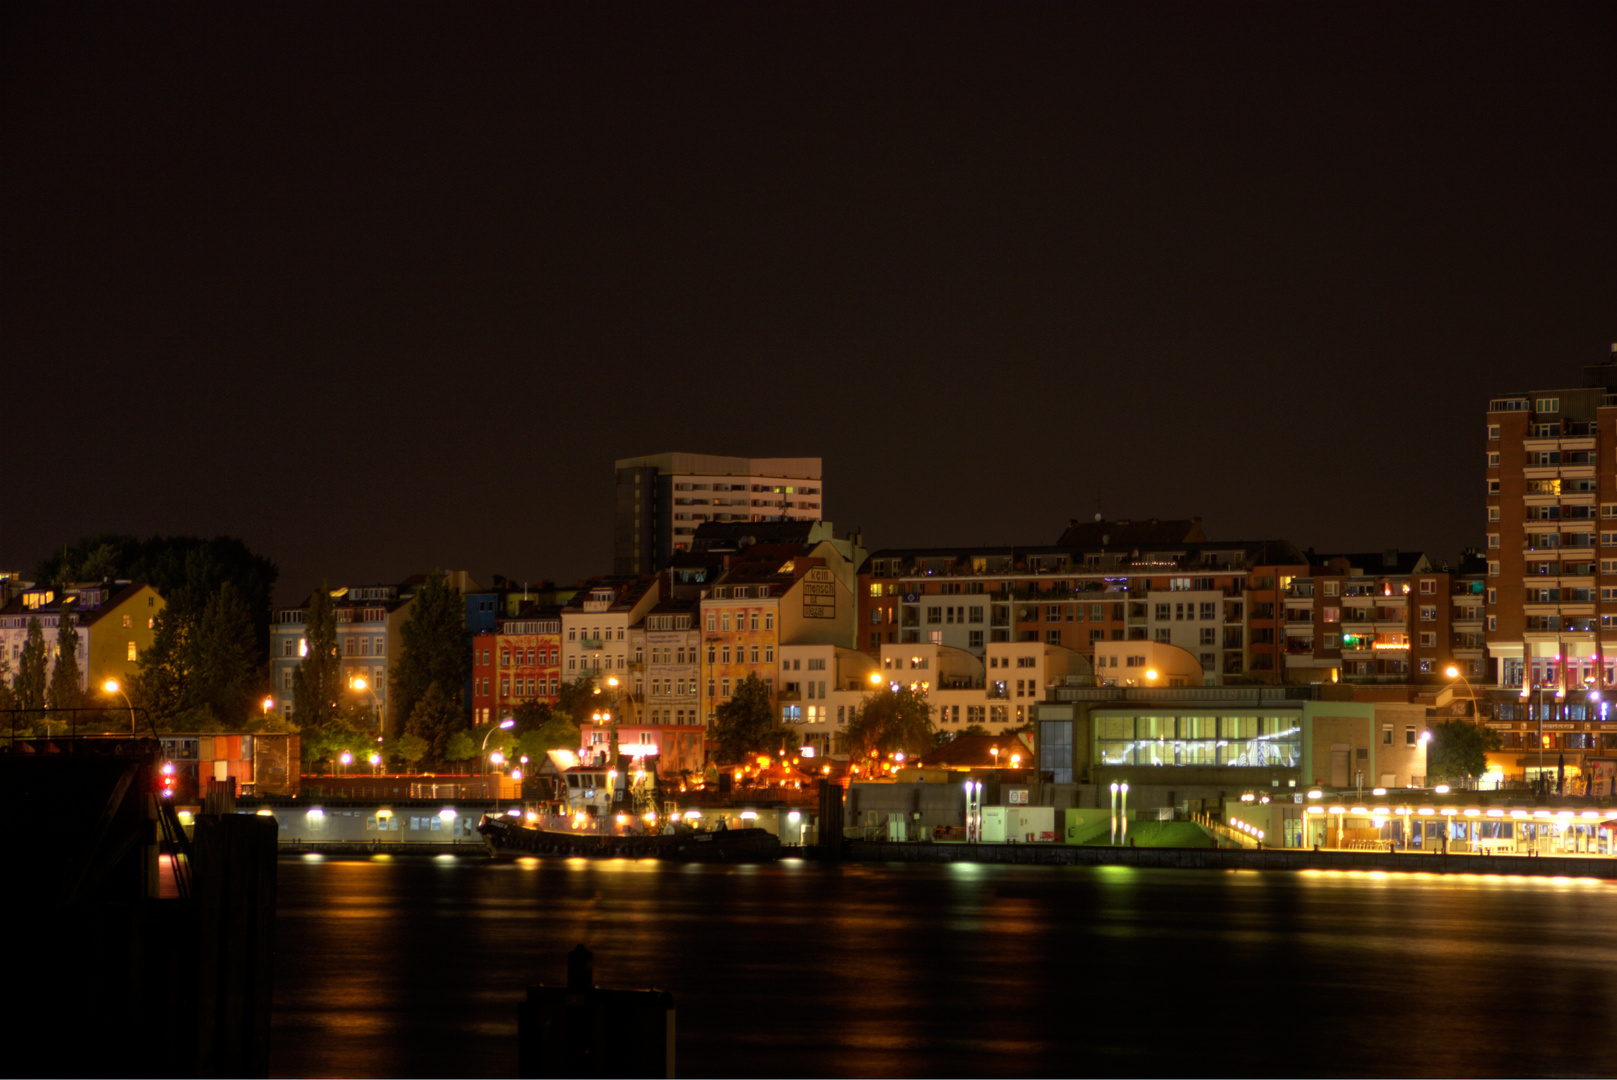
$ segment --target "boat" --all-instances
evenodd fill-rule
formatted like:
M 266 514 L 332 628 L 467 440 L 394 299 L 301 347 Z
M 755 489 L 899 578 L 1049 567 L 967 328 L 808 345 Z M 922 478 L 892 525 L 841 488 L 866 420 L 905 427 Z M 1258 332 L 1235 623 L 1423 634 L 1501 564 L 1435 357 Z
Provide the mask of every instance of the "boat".
M 568 828 L 547 827 L 507 815 L 484 814 L 477 828 L 493 858 L 550 857 L 642 858 L 685 861 L 746 862 L 773 861 L 782 855 L 778 837 L 764 829 L 751 827 L 701 832 L 677 825 L 671 833 L 644 834 L 622 833 L 600 833 Z
M 674 807 L 665 800 L 656 768 L 622 755 L 611 769 L 604 755 L 589 763 L 571 764 L 554 774 L 552 798 L 526 808 L 484 815 L 476 828 L 494 858 L 545 856 L 615 858 L 649 858 L 689 861 L 773 861 L 782 855 L 778 836 L 756 826 L 699 831 L 679 821 Z

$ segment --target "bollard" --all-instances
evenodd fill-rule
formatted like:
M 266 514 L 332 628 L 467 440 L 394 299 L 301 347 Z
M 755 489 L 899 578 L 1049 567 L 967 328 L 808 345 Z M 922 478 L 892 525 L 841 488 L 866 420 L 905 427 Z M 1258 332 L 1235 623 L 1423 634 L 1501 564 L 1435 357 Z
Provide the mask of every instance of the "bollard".
M 656 990 L 642 991 L 601 989 L 594 985 L 593 953 L 581 943 L 567 955 L 567 987 L 529 986 L 526 1000 L 519 1005 L 518 1077 L 561 1077 L 674 1076 L 675 1016 L 671 994 Z

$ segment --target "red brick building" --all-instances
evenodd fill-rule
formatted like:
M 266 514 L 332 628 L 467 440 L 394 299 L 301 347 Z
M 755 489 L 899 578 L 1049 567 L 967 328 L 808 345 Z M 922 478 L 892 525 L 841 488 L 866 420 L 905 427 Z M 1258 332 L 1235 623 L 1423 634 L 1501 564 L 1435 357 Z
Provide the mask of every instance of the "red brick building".
M 495 631 L 473 637 L 473 715 L 475 723 L 481 724 L 504 717 L 517 705 L 530 701 L 554 703 L 561 686 L 561 623 L 559 607 L 531 605 L 514 616 L 499 619 Z

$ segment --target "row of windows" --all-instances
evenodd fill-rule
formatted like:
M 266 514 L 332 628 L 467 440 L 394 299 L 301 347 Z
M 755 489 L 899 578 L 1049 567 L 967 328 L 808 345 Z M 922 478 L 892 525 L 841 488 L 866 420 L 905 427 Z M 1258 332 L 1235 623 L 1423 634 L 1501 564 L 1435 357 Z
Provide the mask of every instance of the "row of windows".
M 764 630 L 774 630 L 774 611 L 756 609 L 710 610 L 705 613 L 706 632 L 731 632 L 733 621 L 735 631 L 760 630 L 760 624 Z
M 502 698 L 517 697 L 533 697 L 545 694 L 554 695 L 559 692 L 559 676 L 551 676 L 548 680 L 543 678 L 519 678 L 501 677 L 500 682 L 500 694 Z M 481 695 L 486 696 L 490 695 L 491 677 L 482 677 L 481 682 Z
M 740 645 L 734 646 L 734 663 L 774 663 L 774 644 L 766 643 L 762 646 L 760 660 L 760 646 L 755 643 L 750 646 Z M 707 647 L 707 663 L 711 665 L 717 663 L 730 664 L 732 660 L 732 645 L 726 644 L 719 647 L 710 642 Z

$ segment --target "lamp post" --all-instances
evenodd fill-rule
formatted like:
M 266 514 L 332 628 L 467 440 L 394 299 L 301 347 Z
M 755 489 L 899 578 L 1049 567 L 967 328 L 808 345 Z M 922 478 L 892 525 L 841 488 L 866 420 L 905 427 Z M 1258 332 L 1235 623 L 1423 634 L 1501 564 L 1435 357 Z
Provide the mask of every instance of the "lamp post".
M 358 676 L 350 679 L 350 688 L 357 690 L 368 691 L 372 699 L 378 715 L 378 742 L 383 741 L 385 734 L 385 720 L 384 711 L 378 697 L 366 678 Z
M 132 703 L 117 681 L 110 679 L 103 684 L 103 690 L 109 694 L 118 694 L 123 697 L 130 711 L 131 725 L 131 734 L 132 738 L 137 736 L 135 714 Z
M 272 696 L 266 696 L 261 702 L 262 721 L 267 725 L 267 714 L 275 707 L 275 702 Z
M 485 735 L 480 748 L 480 757 L 485 756 L 487 749 L 487 742 L 492 735 L 494 730 L 508 730 L 514 727 L 515 723 L 514 717 L 506 717 L 495 727 L 491 727 Z
M 346 767 L 352 763 L 353 757 L 350 751 L 344 750 L 339 757 L 339 761 L 342 775 L 346 775 Z

